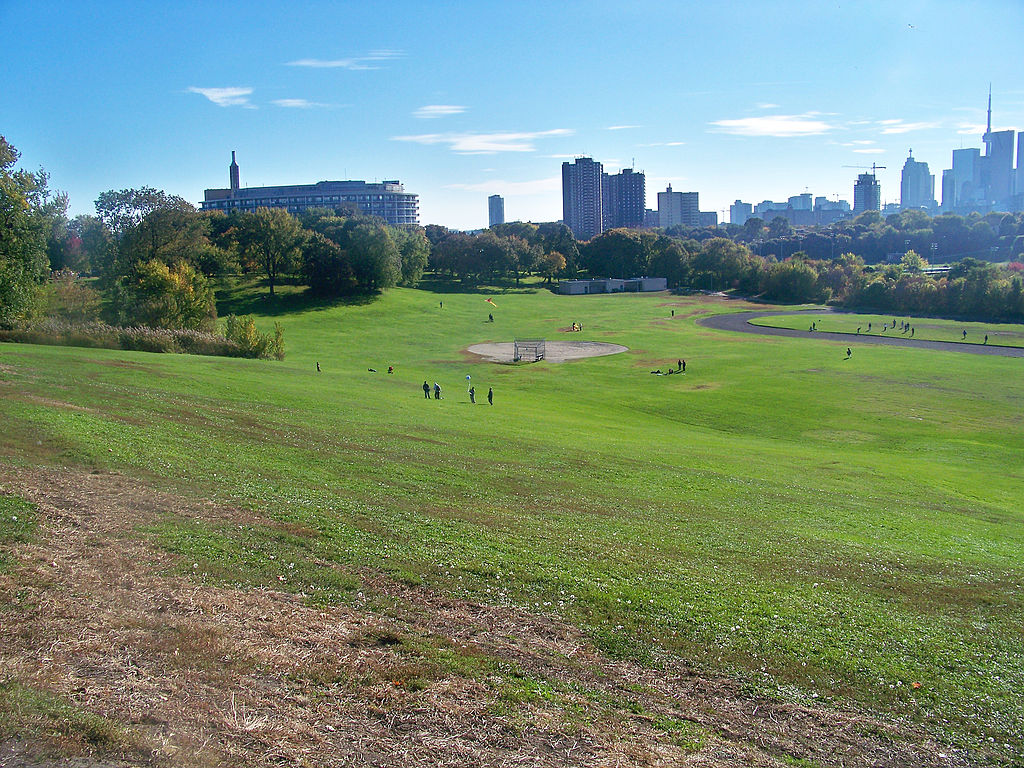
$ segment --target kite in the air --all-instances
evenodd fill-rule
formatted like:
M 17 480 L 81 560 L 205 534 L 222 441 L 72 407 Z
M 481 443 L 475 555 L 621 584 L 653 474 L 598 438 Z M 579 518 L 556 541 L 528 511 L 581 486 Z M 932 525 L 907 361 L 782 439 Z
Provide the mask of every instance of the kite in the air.
M 489 298 L 489 297 L 485 299 L 485 301 L 496 307 L 496 305 L 491 298 Z

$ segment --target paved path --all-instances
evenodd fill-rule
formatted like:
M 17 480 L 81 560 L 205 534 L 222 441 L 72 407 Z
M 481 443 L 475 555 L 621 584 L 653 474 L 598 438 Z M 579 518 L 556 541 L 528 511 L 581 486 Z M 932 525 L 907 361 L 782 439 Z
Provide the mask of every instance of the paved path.
M 812 337 L 836 341 L 846 344 L 862 343 L 912 347 L 976 354 L 1024 358 L 1024 348 L 995 346 L 970 343 L 937 341 L 890 336 L 863 334 L 816 331 L 806 331 L 751 325 L 749 321 L 757 318 L 784 315 L 812 314 L 817 315 L 828 313 L 830 310 L 816 310 L 778 311 L 780 310 L 744 312 L 712 315 L 698 320 L 699 325 L 716 329 L 774 336 L 796 337 L 803 338 Z

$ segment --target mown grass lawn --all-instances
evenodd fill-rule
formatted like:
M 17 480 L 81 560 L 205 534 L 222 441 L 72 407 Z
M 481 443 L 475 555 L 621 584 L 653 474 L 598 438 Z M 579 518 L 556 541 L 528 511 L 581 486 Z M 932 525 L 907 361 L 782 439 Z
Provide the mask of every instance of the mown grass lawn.
M 718 298 L 629 295 L 559 297 L 545 291 L 441 293 L 396 288 L 374 302 L 312 303 L 286 288 L 272 305 L 244 290 L 227 297 L 232 309 L 260 310 L 263 330 L 283 324 L 288 358 L 274 362 L 11 345 L 0 346 L 0 409 L 5 427 L 0 459 L 14 464 L 44 462 L 118 470 L 295 523 L 289 536 L 252 526 L 215 528 L 177 519 L 143 532 L 225 582 L 270 585 L 333 601 L 364 587 L 317 566 L 322 560 L 375 569 L 452 594 L 555 613 L 585 627 L 608 652 L 663 664 L 666 652 L 703 669 L 726 671 L 758 688 L 800 699 L 830 699 L 920 721 L 952 741 L 982 746 L 1010 760 L 1024 742 L 1023 580 L 1024 382 L 1020 360 L 878 346 L 844 361 L 845 344 L 725 333 L 698 327 L 695 316 L 752 306 Z M 623 343 L 628 353 L 561 364 L 499 365 L 480 361 L 464 351 L 470 344 L 518 337 Z M 423 400 L 422 381 L 442 384 L 444 400 Z M 686 375 L 651 376 L 682 358 Z M 476 387 L 478 405 L 468 403 L 466 375 Z M 581 335 L 565 332 L 574 320 L 585 327 Z M 482 396 L 493 385 L 494 407 Z
M 808 330 L 813 323 L 817 331 L 851 334 L 869 335 L 976 344 L 987 344 L 993 346 L 1024 347 L 1024 326 L 1017 324 L 1007 324 L 972 322 L 920 317 L 836 312 L 819 314 L 807 313 L 761 317 L 750 321 L 753 325 L 800 330 Z M 914 335 L 902 325 L 909 325 Z

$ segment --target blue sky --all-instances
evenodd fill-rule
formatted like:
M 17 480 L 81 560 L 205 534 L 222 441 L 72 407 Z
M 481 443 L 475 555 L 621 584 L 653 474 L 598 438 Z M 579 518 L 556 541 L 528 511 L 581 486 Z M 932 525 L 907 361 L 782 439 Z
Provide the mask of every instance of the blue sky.
M 199 203 L 205 188 L 227 186 L 231 150 L 237 151 L 243 185 L 306 183 L 329 179 L 400 180 L 421 198 L 421 221 L 465 229 L 487 226 L 487 195 L 503 194 L 507 219 L 546 221 L 561 218 L 560 167 L 563 159 L 589 154 L 613 171 L 632 166 L 647 173 L 648 208 L 665 187 L 700 193 L 701 209 L 723 211 L 736 197 L 752 203 L 806 192 L 851 200 L 857 165 L 880 164 L 883 200 L 898 201 L 899 172 L 910 148 L 940 178 L 954 148 L 980 145 L 988 86 L 993 83 L 993 128 L 1024 128 L 1024 81 L 1020 76 L 1024 1 L 953 2 L 846 0 L 675 2 L 406 2 L 63 2 L 0 0 L 0 132 L 22 152 L 22 166 L 50 171 L 53 186 L 70 193 L 72 214 L 94 213 L 93 200 L 105 190 L 150 185 Z

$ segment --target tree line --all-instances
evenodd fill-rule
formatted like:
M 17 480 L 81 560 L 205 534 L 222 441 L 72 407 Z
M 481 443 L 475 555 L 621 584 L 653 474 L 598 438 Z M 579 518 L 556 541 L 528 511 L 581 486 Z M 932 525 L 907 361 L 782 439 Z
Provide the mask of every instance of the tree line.
M 659 276 L 673 289 L 731 290 L 777 302 L 827 301 L 849 307 L 1024 321 L 1021 303 L 1021 257 L 1002 267 L 981 256 L 1024 254 L 1024 213 L 929 217 L 923 211 L 906 211 L 884 218 L 876 211 L 825 227 L 795 230 L 781 217 L 767 223 L 753 217 L 741 226 L 656 230 L 614 229 L 581 243 L 562 222 L 501 224 L 476 234 L 454 231 L 441 226 L 391 226 L 354 208 L 312 209 L 295 216 L 280 208 L 241 212 L 202 211 L 183 199 L 149 187 L 105 192 L 96 200 L 96 214 L 66 218 L 67 196 L 50 191 L 46 173 L 14 170 L 19 154 L 0 136 L 0 327 L 12 327 L 49 311 L 70 320 L 104 319 L 115 324 L 209 331 L 216 322 L 214 287 L 216 279 L 237 274 L 262 275 L 271 296 L 284 279 L 305 285 L 312 294 L 330 296 L 380 291 L 396 285 L 416 285 L 428 270 L 439 280 L 519 283 L 524 276 L 537 275 L 550 283 L 557 278 Z M 946 274 L 931 274 L 927 259 L 942 261 L 947 254 L 963 254 Z M 83 273 L 94 278 L 88 284 L 76 278 Z

